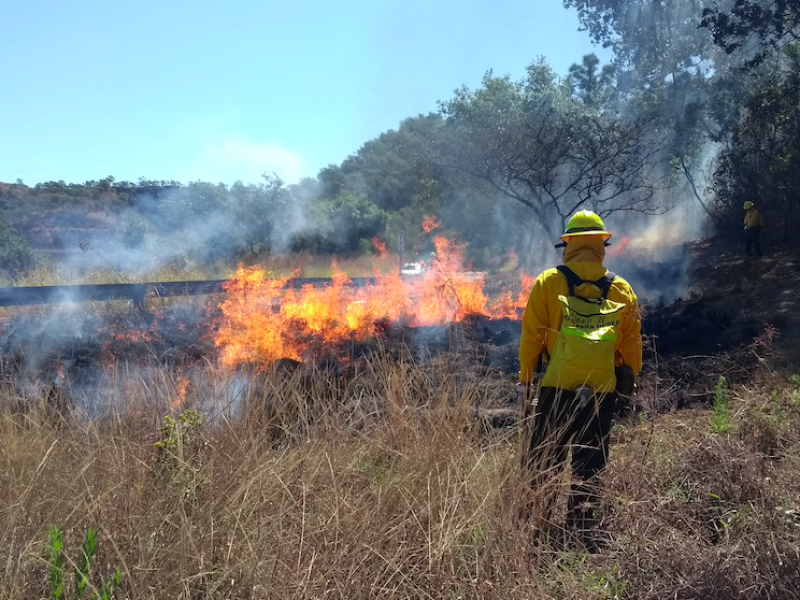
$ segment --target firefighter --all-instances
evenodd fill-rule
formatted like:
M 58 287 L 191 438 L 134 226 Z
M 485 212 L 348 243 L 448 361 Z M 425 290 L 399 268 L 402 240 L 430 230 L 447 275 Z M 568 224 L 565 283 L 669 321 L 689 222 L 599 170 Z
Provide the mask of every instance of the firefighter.
M 752 257 L 754 249 L 756 257 L 762 257 L 760 238 L 761 229 L 763 225 L 763 218 L 760 213 L 756 210 L 754 203 L 750 201 L 746 201 L 743 206 L 745 213 L 744 221 L 745 243 L 745 250 L 748 257 Z
M 611 236 L 600 217 L 591 211 L 581 211 L 571 217 L 557 247 L 564 247 L 563 265 L 544 271 L 535 281 L 524 312 L 519 352 L 520 367 L 518 388 L 527 416 L 522 452 L 523 466 L 531 477 L 531 486 L 543 494 L 539 517 L 549 522 L 555 498 L 553 482 L 562 473 L 570 451 L 573 482 L 568 504 L 567 527 L 587 534 L 596 521 L 597 477 L 607 462 L 612 415 L 618 395 L 631 396 L 642 364 L 641 320 L 636 296 L 629 283 L 604 268 L 605 248 Z M 538 383 L 538 398 L 532 398 L 531 387 L 543 363 L 546 367 Z

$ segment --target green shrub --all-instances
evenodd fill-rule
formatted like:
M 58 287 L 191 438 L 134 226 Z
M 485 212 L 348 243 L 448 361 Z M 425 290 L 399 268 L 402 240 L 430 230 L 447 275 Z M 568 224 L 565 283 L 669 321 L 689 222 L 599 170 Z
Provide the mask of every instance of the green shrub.
M 36 258 L 34 253 L 25 239 L 16 231 L 0 221 L 0 272 L 9 277 L 15 278 L 22 273 L 31 269 L 36 266 Z
M 725 433 L 729 431 L 730 427 L 729 394 L 726 380 L 724 376 L 720 376 L 715 387 L 713 407 L 713 411 L 710 423 L 712 431 L 719 433 Z
M 194 410 L 186 410 L 175 418 L 166 415 L 161 431 L 161 440 L 156 442 L 157 454 L 156 460 L 157 472 L 168 475 L 184 501 L 191 503 L 196 501 L 198 492 L 203 480 L 197 465 L 199 451 L 202 444 L 200 434 L 207 421 L 207 415 Z
M 148 223 L 144 218 L 138 216 L 128 217 L 124 225 L 123 242 L 127 248 L 140 248 L 144 246 L 146 238 L 150 231 L 150 227 Z

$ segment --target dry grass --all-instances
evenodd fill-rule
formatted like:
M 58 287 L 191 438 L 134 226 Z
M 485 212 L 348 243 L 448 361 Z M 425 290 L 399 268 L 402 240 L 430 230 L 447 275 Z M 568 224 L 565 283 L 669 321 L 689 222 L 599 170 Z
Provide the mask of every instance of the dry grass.
M 51 263 L 42 264 L 14 281 L 0 282 L 4 285 L 31 286 L 132 283 L 150 281 L 173 281 L 226 279 L 237 269 L 234 261 L 218 261 L 212 264 L 202 264 L 186 260 L 177 260 L 161 265 L 142 264 L 139 270 L 133 271 L 126 269 L 118 270 L 109 264 L 105 265 L 101 257 L 91 262 L 91 266 L 83 265 L 78 261 L 58 265 Z M 257 258 L 245 262 L 249 265 L 260 265 L 273 277 L 331 277 L 333 265 L 350 277 L 370 277 L 376 271 L 386 274 L 395 271 L 399 268 L 397 255 L 389 255 L 383 258 L 371 255 L 345 259 L 333 256 L 316 256 L 304 253 L 296 254 L 287 253 Z
M 149 598 L 796 598 L 799 591 L 800 487 L 797 426 L 800 414 L 791 385 L 784 383 L 778 397 L 736 389 L 731 434 L 711 434 L 708 411 L 684 413 L 618 426 L 603 490 L 605 547 L 590 555 L 579 546 L 564 548 L 549 543 L 517 515 L 532 498 L 518 469 L 518 431 L 486 432 L 474 418 L 476 408 L 490 404 L 514 387 L 471 380 L 445 360 L 418 363 L 407 356 L 380 354 L 346 380 L 335 372 L 284 365 L 271 373 L 220 374 L 210 367 L 193 375 L 189 388 L 164 369 L 116 371 L 111 393 L 121 410 L 90 422 L 78 414 L 58 415 L 43 405 L 20 412 L 15 391 L 4 390 L 0 429 L 0 596 L 11 599 L 48 597 L 47 527 L 64 527 L 67 558 L 75 562 L 85 530 L 99 529 L 99 550 L 91 576 L 96 583 L 120 567 L 124 580 L 117 597 Z M 190 413 L 173 413 L 172 429 L 166 429 L 164 416 L 176 398 L 211 415 L 205 426 Z

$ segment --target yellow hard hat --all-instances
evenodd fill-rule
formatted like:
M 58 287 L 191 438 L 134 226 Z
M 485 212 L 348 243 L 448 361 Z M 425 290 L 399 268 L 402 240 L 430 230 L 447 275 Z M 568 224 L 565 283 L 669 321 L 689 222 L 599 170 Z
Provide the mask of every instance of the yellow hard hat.
M 573 215 L 569 220 L 564 233 L 560 238 L 563 242 L 567 242 L 570 237 L 593 235 L 600 235 L 604 241 L 611 238 L 612 234 L 607 231 L 601 218 L 592 211 L 584 210 Z
M 745 201 L 743 206 L 744 210 L 748 210 L 754 207 L 754 206 L 753 202 L 749 201 Z

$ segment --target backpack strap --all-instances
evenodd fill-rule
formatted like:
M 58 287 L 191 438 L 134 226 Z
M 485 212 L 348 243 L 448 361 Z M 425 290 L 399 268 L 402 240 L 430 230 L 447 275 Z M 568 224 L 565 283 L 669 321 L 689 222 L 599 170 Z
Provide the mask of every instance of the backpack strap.
M 605 275 L 594 283 L 601 291 L 601 297 L 604 301 L 607 297 L 614 280 L 617 276 L 614 272 L 607 271 Z
M 588 281 L 581 278 L 568 267 L 565 265 L 560 265 L 556 267 L 558 271 L 564 275 L 567 281 L 570 296 L 575 296 L 574 289 L 586 283 L 590 283 L 599 289 L 601 293 L 600 301 L 606 300 L 612 284 L 617 275 L 611 271 L 607 271 L 603 277 L 595 281 Z
M 582 285 L 586 282 L 582 279 L 576 274 L 570 268 L 565 265 L 560 265 L 556 267 L 561 274 L 565 276 L 568 286 L 570 296 L 574 296 L 574 288 Z

